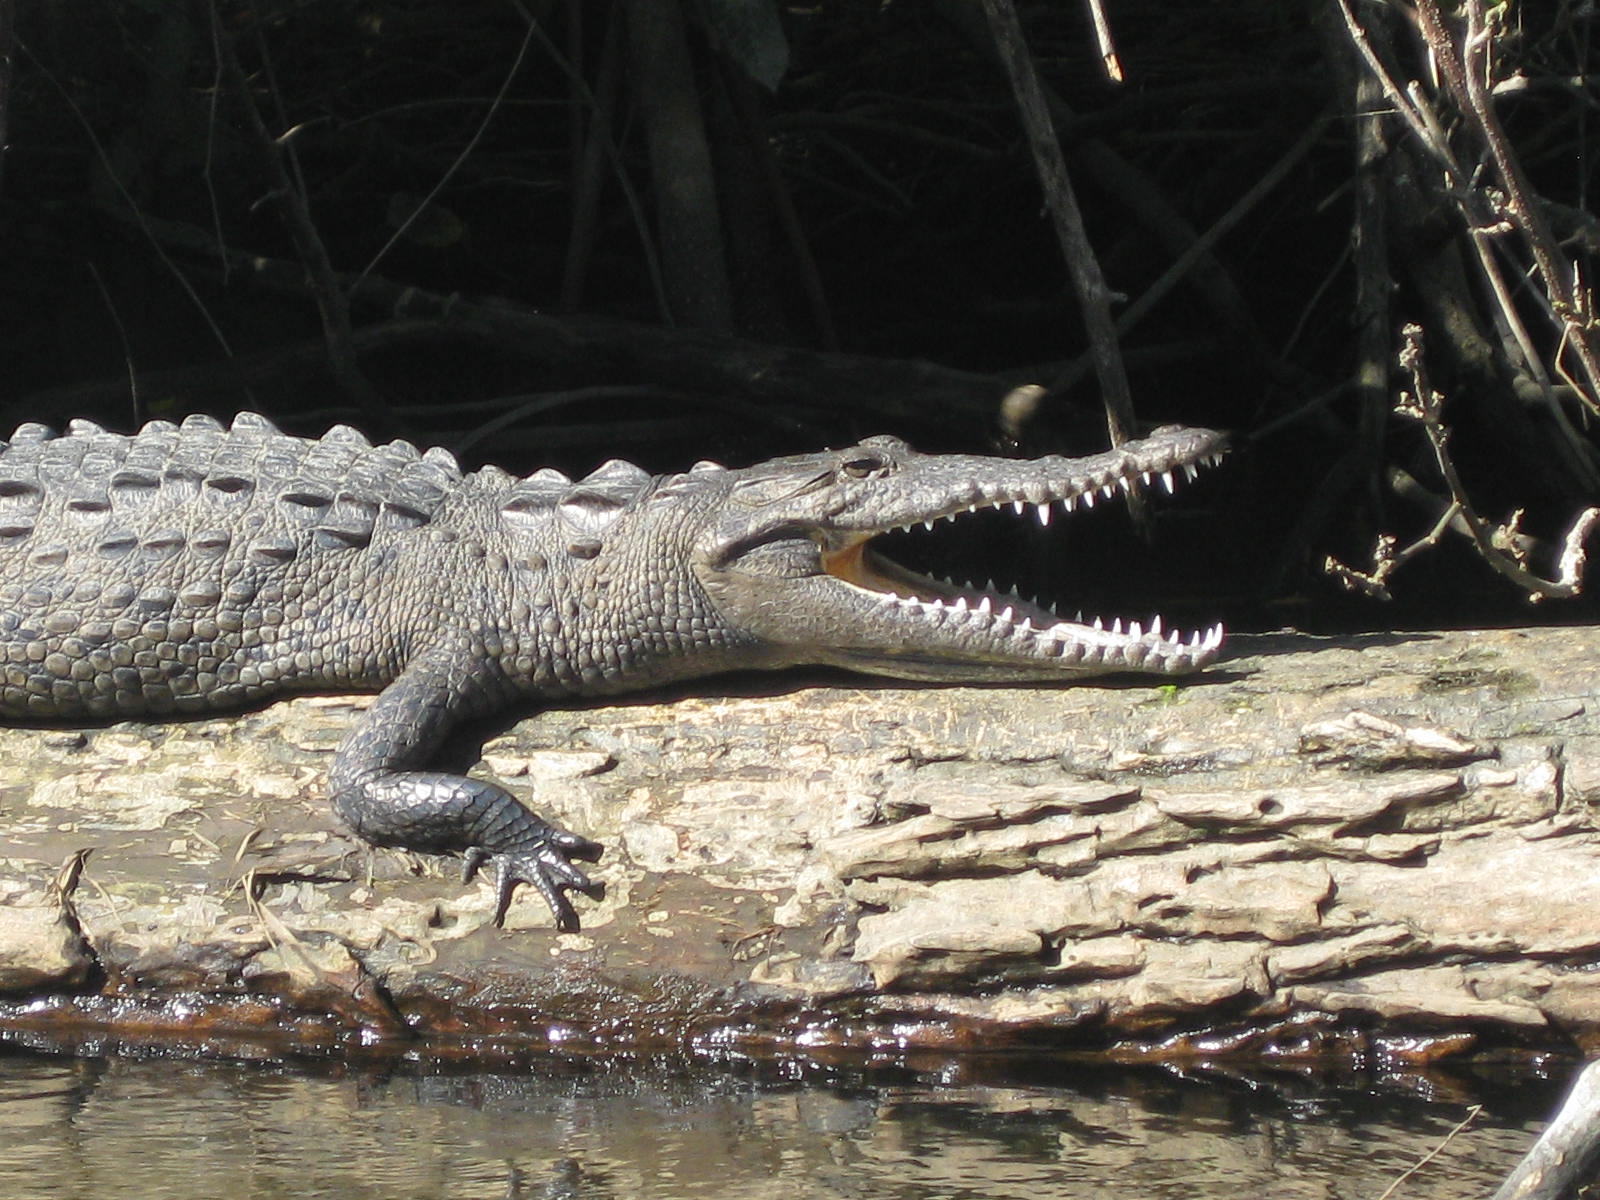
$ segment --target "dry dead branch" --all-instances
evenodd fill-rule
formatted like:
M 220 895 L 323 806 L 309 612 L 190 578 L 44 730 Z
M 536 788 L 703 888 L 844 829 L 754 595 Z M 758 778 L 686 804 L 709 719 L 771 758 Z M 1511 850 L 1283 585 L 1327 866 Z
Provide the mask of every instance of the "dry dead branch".
M 1477 513 L 1448 449 L 1449 435 L 1443 421 L 1443 396 L 1430 384 L 1425 365 L 1422 327 L 1410 323 L 1403 328 L 1400 366 L 1411 375 L 1412 389 L 1401 393 L 1393 411 L 1422 425 L 1451 500 L 1427 534 L 1396 551 L 1397 538 L 1386 533 L 1379 536 L 1373 555 L 1373 568 L 1368 572 L 1355 571 L 1329 556 L 1324 568 L 1349 588 L 1388 599 L 1387 580 L 1404 563 L 1435 544 L 1452 528 L 1463 528 L 1482 557 L 1497 572 L 1523 590 L 1530 601 L 1571 598 L 1581 593 L 1586 539 L 1600 519 L 1600 508 L 1588 507 L 1577 516 L 1565 535 L 1553 579 L 1539 575 L 1528 567 L 1527 542 L 1520 529 L 1522 510 L 1516 510 L 1503 524 L 1493 525 Z

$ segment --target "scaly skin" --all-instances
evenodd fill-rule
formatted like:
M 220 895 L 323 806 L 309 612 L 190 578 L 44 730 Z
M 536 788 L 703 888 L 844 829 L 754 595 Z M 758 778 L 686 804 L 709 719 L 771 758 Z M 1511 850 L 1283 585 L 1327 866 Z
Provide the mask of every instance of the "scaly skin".
M 578 923 L 566 892 L 593 888 L 572 861 L 598 858 L 599 845 L 545 823 L 502 788 L 424 768 L 453 724 L 521 701 L 604 694 L 733 669 L 821 662 L 896 677 L 952 681 L 1063 680 L 1125 670 L 1177 675 L 1208 664 L 1221 647 L 1221 627 L 1189 636 L 1060 621 L 1031 604 L 939 583 L 893 564 L 869 544 L 876 534 L 987 508 L 1033 506 L 1040 519 L 1156 479 L 1170 492 L 1174 473 L 1217 458 L 1224 441 L 1211 431 L 1169 428 L 1101 456 L 1031 460 L 920 455 L 892 437 L 733 470 L 707 463 L 661 478 L 614 460 L 578 482 L 547 469 L 520 480 L 492 467 L 464 475 L 448 454 L 399 442 L 376 446 L 342 426 L 313 441 L 286 435 L 251 413 L 226 428 L 206 417 L 150 424 L 131 437 L 75 421 L 64 435 L 25 425 L 0 447 L 0 717 L 51 721 L 227 709 L 291 691 L 381 691 L 381 695 L 341 744 L 329 775 L 335 812 L 369 843 L 464 855 L 468 874 L 486 863 L 495 871 L 498 921 L 519 881 L 539 889 L 564 930 Z

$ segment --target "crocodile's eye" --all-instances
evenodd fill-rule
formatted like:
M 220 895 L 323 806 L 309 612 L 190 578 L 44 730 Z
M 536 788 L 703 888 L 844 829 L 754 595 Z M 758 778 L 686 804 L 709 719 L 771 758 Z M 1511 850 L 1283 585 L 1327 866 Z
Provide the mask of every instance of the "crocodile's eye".
M 867 478 L 885 469 L 888 465 L 882 457 L 869 453 L 864 453 L 843 461 L 841 465 L 842 472 L 849 477 L 860 479 Z

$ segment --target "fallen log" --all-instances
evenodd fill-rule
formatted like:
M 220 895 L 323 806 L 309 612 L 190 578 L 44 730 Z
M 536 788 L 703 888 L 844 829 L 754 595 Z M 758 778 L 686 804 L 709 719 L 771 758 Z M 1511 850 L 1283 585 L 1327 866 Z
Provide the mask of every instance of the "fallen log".
M 554 1044 L 605 1049 L 671 1046 L 733 1052 L 1075 1047 L 1127 1058 L 1449 1054 L 1484 1048 L 1600 1049 L 1600 705 L 1600 635 L 1588 628 L 1235 638 L 1232 658 L 1191 681 L 1067 688 L 923 688 L 833 678 L 737 680 L 680 696 L 538 713 L 457 753 L 568 827 L 605 842 L 604 899 L 580 902 L 584 930 L 559 935 L 538 897 L 520 897 L 497 932 L 487 884 L 460 885 L 449 862 L 365 849 L 337 828 L 322 796 L 325 766 L 361 697 L 300 698 L 238 716 L 72 730 L 6 729 L 0 776 L 0 1036 L 29 1044 L 121 1044 L 147 1038 L 199 1048 L 453 1045 L 478 1057 Z M 57 870 L 87 850 L 83 868 L 58 883 Z

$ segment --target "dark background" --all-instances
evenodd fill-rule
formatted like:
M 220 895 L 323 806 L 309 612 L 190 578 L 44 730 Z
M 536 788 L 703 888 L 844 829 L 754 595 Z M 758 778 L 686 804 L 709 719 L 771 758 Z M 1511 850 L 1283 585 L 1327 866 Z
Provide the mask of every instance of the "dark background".
M 706 457 L 736 463 L 892 431 L 924 448 L 1029 454 L 1103 449 L 1106 432 L 1081 316 L 1012 93 L 977 0 L 621 0 L 191 3 L 180 0 L 0 0 L 0 363 L 2 423 L 87 416 L 124 429 L 147 419 L 254 408 L 307 435 L 340 420 L 526 472 L 546 463 L 579 473 L 614 455 L 667 471 Z M 1434 495 L 1444 488 L 1418 425 L 1387 412 L 1406 379 L 1394 364 L 1402 324 L 1420 322 L 1467 494 L 1491 522 L 1525 508 L 1532 566 L 1547 574 L 1562 530 L 1600 493 L 1587 396 L 1541 307 L 1515 234 L 1496 243 L 1536 348 L 1558 384 L 1532 395 L 1472 264 L 1473 203 L 1496 203 L 1481 144 L 1439 88 L 1416 25 L 1396 4 L 1353 5 L 1397 79 L 1418 81 L 1473 178 L 1474 198 L 1452 190 L 1396 121 L 1383 123 L 1381 152 L 1358 163 L 1357 131 L 1374 105 L 1337 0 L 1105 0 L 1126 82 L 1107 81 L 1083 4 L 1054 0 L 1018 7 L 1099 265 L 1125 312 L 1201 233 L 1226 217 L 1229 229 L 1119 341 L 1140 420 L 1225 426 L 1239 437 L 1230 465 L 1158 509 L 1147 538 L 1113 512 L 1050 531 L 985 530 L 960 550 L 973 574 L 1122 613 L 1317 629 L 1590 620 L 1587 597 L 1531 607 L 1452 533 L 1393 577 L 1391 603 L 1347 595 L 1322 569 L 1328 554 L 1364 568 L 1380 531 L 1415 539 L 1434 515 L 1394 489 L 1395 467 Z M 1577 1 L 1507 8 L 1492 59 L 1498 118 L 1569 262 L 1593 275 L 1593 16 Z M 661 119 L 702 131 L 707 160 L 670 159 L 657 142 Z M 1048 389 L 1026 422 L 1002 420 L 1000 398 L 1024 382 Z M 673 201 L 705 215 L 709 198 L 714 257 L 675 221 Z M 682 46 L 639 30 L 664 15 L 681 30 Z

